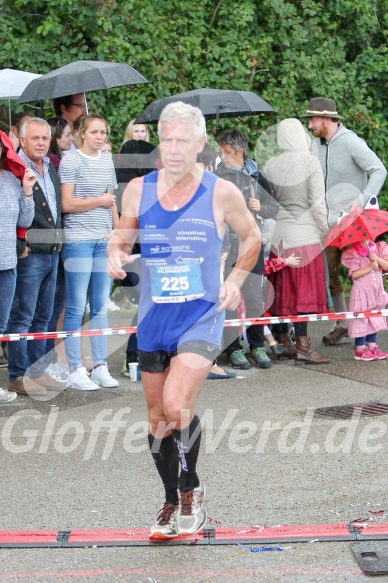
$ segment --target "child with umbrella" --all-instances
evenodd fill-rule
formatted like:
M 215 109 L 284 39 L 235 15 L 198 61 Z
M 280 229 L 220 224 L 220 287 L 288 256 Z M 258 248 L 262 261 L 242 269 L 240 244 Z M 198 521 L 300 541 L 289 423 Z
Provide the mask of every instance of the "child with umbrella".
M 375 243 L 373 239 L 378 235 L 388 230 L 388 213 L 380 210 L 363 210 L 362 212 L 354 211 L 348 215 L 337 224 L 328 236 L 329 245 L 333 245 L 343 248 L 351 243 L 351 247 L 345 250 L 342 256 L 341 263 L 348 269 L 352 284 L 349 307 L 350 311 L 361 312 L 367 310 L 379 310 L 384 308 L 388 301 L 388 295 L 384 290 L 382 279 L 382 270 L 388 270 L 388 244 L 382 241 Z M 369 318 L 355 319 L 349 320 L 349 336 L 355 339 L 355 360 L 368 361 L 384 359 L 388 358 L 388 353 L 381 351 L 376 342 L 377 332 L 387 329 L 387 322 L 384 316 L 376 316 Z

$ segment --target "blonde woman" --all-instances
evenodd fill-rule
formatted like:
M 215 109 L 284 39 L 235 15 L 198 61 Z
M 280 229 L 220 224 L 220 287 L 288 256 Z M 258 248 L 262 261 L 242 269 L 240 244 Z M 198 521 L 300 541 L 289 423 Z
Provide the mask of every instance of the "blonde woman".
M 132 119 L 127 126 L 122 144 L 123 145 L 130 140 L 140 140 L 149 141 L 149 132 L 148 128 L 146 124 L 135 124 L 135 119 Z
M 113 192 L 117 187 L 114 165 L 110 156 L 100 151 L 107 138 L 107 124 L 104 118 L 96 114 L 89 114 L 82 117 L 78 132 L 82 144 L 78 150 L 62 159 L 59 171 L 61 185 L 63 220 L 65 239 L 62 250 L 62 257 L 65 269 L 66 287 L 66 309 L 64 323 L 64 330 L 80 330 L 89 290 L 90 318 L 90 329 L 108 328 L 107 304 L 110 295 L 112 281 L 106 272 L 106 253 L 107 237 L 110 233 L 118 216 Z M 106 364 L 107 340 L 106 336 L 96 336 L 91 338 L 93 365 L 90 379 L 82 362 L 80 338 L 70 337 L 65 340 L 65 349 L 70 371 L 68 382 L 69 388 L 80 390 L 95 390 L 101 387 L 116 387 L 119 383 L 111 377 Z

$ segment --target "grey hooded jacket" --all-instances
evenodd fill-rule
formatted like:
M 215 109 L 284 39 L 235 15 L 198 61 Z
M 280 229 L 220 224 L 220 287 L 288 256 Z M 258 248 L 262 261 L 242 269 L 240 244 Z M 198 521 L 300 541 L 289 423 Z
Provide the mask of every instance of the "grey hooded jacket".
M 358 135 L 340 123 L 339 129 L 328 143 L 322 138 L 316 138 L 313 143 L 313 153 L 319 157 L 325 180 L 326 201 L 328 208 L 328 221 L 330 226 L 336 225 L 341 210 L 348 211 L 351 203 L 356 200 L 363 208 L 372 195 L 378 195 L 384 183 L 387 172 L 383 164 L 379 158 Z
M 324 183 L 322 171 L 319 161 L 310 152 L 306 133 L 302 124 L 299 120 L 293 118 L 283 120 L 278 124 L 277 137 L 278 146 L 281 153 L 267 162 L 264 170 L 273 186 L 274 194 L 279 206 L 276 225 L 272 240 L 273 247 L 275 252 L 287 249 L 311 245 L 320 244 L 322 237 L 328 230 Z

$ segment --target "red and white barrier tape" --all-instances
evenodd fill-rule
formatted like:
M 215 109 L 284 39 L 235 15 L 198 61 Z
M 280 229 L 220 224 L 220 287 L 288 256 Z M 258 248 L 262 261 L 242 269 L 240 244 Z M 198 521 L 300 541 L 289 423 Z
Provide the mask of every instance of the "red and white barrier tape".
M 372 310 L 360 312 L 352 312 L 332 313 L 280 316 L 237 319 L 225 321 L 225 327 L 236 327 L 245 324 L 249 325 L 256 324 L 267 325 L 283 323 L 306 322 L 349 319 L 358 319 L 382 316 L 388 316 L 388 309 Z M 123 335 L 135 333 L 137 328 L 132 326 L 130 327 L 119 327 L 103 329 L 89 330 L 80 330 L 72 332 L 67 331 L 51 332 L 16 333 L 0 335 L 0 342 L 27 340 L 64 339 L 70 337 L 77 337 L 107 335 Z

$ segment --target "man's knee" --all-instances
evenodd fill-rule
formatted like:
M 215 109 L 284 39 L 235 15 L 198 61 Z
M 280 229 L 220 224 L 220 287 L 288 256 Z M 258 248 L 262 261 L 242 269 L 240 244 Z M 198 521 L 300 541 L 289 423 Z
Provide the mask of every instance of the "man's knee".
M 159 439 L 162 439 L 174 429 L 178 426 L 176 423 L 168 421 L 165 415 L 159 415 L 150 413 L 149 416 L 150 433 Z

